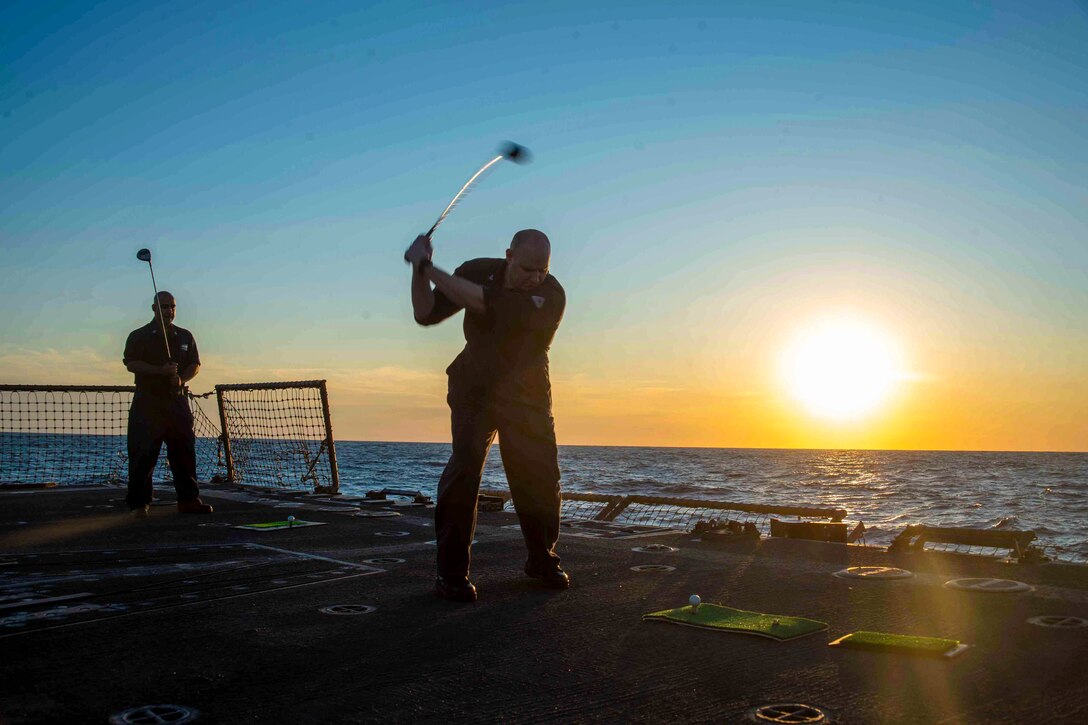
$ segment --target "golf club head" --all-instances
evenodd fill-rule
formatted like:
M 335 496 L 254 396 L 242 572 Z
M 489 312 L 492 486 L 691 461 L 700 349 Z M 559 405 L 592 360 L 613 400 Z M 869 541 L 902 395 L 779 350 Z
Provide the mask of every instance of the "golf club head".
M 531 152 L 525 147 L 513 142 L 505 142 L 500 148 L 500 154 L 506 159 L 518 164 L 526 164 L 530 162 L 532 158 Z
M 143 248 L 138 251 L 136 255 L 137 259 L 141 261 L 151 263 L 151 252 L 148 248 Z

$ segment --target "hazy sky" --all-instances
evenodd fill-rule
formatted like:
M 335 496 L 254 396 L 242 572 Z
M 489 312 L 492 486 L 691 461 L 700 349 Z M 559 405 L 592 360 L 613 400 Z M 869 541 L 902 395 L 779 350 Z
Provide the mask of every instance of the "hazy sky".
M 413 324 L 403 250 L 505 138 L 525 144 L 536 153 L 532 166 L 499 165 L 436 234 L 436 265 L 450 270 L 469 257 L 501 256 L 514 230 L 537 227 L 553 238 L 552 271 L 566 288 L 569 306 L 551 353 L 560 443 L 725 446 L 1088 450 L 1088 14 L 1082 1 L 862 3 L 846 2 L 567 3 L 152 2 L 47 3 L 5 2 L 0 18 L 0 383 L 126 383 L 120 357 L 127 332 L 150 319 L 151 278 L 134 251 L 151 247 L 159 286 L 178 297 L 178 324 L 195 332 L 205 365 L 193 388 L 201 393 L 219 382 L 328 378 L 338 438 L 448 441 L 444 368 L 462 346 L 460 318 L 427 330 Z M 778 370 L 789 340 L 827 319 L 855 319 L 893 340 L 901 365 L 889 396 L 866 415 L 846 421 L 823 418 L 792 397 Z

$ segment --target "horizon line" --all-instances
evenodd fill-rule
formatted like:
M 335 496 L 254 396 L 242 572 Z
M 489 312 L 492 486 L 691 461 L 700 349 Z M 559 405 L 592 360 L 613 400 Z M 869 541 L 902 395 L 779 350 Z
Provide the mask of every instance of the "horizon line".
M 833 451 L 852 452 L 856 451 L 873 452 L 909 452 L 932 453 L 1023 453 L 1088 455 L 1088 450 L 1040 450 L 1022 449 L 1018 450 L 1002 449 L 973 449 L 879 448 L 859 448 L 833 447 L 827 448 L 752 446 L 727 446 L 693 445 L 689 446 L 673 445 L 605 444 L 582 444 L 558 443 L 558 447 L 574 447 L 597 448 L 605 447 L 630 448 L 678 449 L 682 450 L 695 449 L 720 450 L 769 451 Z M 382 440 L 359 440 L 358 439 L 334 439 L 334 442 L 440 445 L 450 445 L 451 441 L 404 441 Z M 497 441 L 493 446 L 500 446 Z

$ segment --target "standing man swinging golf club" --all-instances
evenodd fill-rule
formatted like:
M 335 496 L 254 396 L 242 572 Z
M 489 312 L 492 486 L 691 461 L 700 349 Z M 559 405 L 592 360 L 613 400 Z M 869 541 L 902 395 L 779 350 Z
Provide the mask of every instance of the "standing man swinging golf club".
M 154 320 L 131 332 L 127 339 L 124 354 L 124 365 L 135 377 L 136 391 L 129 411 L 128 430 L 129 477 L 126 501 L 136 517 L 147 517 L 152 497 L 152 475 L 164 441 L 173 476 L 179 513 L 212 513 L 212 507 L 201 501 L 196 479 L 195 440 L 192 415 L 184 385 L 200 371 L 200 358 L 194 337 L 189 331 L 172 324 L 176 313 L 175 297 L 167 291 L 158 292 L 152 268 Z M 141 248 L 136 257 L 151 265 L 151 251 Z
M 502 460 L 528 553 L 524 572 L 549 588 L 566 589 L 571 582 L 555 550 L 559 532 L 560 509 L 559 468 L 551 405 L 548 350 L 565 310 L 565 294 L 559 282 L 549 274 L 550 242 L 544 232 L 528 229 L 516 232 L 503 259 L 480 258 L 465 262 L 451 275 L 433 266 L 430 234 L 418 236 L 404 256 L 412 266 L 411 295 L 415 320 L 421 325 L 435 325 L 463 309 L 466 346 L 447 369 L 452 428 L 452 454 L 439 481 L 435 520 L 438 545 L 436 595 L 455 601 L 473 602 L 478 596 L 469 578 L 471 545 L 475 527 L 478 492 L 488 451 L 498 432 Z

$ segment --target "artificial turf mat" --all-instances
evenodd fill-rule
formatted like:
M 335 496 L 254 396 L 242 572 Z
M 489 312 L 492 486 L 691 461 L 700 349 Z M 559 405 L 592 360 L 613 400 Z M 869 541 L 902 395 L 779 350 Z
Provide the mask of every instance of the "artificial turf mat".
M 717 605 L 704 603 L 699 605 L 696 612 L 691 605 L 642 615 L 645 621 L 658 621 L 720 631 L 755 635 L 781 641 L 791 640 L 828 629 L 828 623 L 797 617 L 768 614 L 743 610 Z
M 877 651 L 941 657 L 953 657 L 965 650 L 968 646 L 956 640 L 940 638 L 883 633 L 867 631 L 860 631 L 843 636 L 829 643 L 833 647 L 842 647 Z

